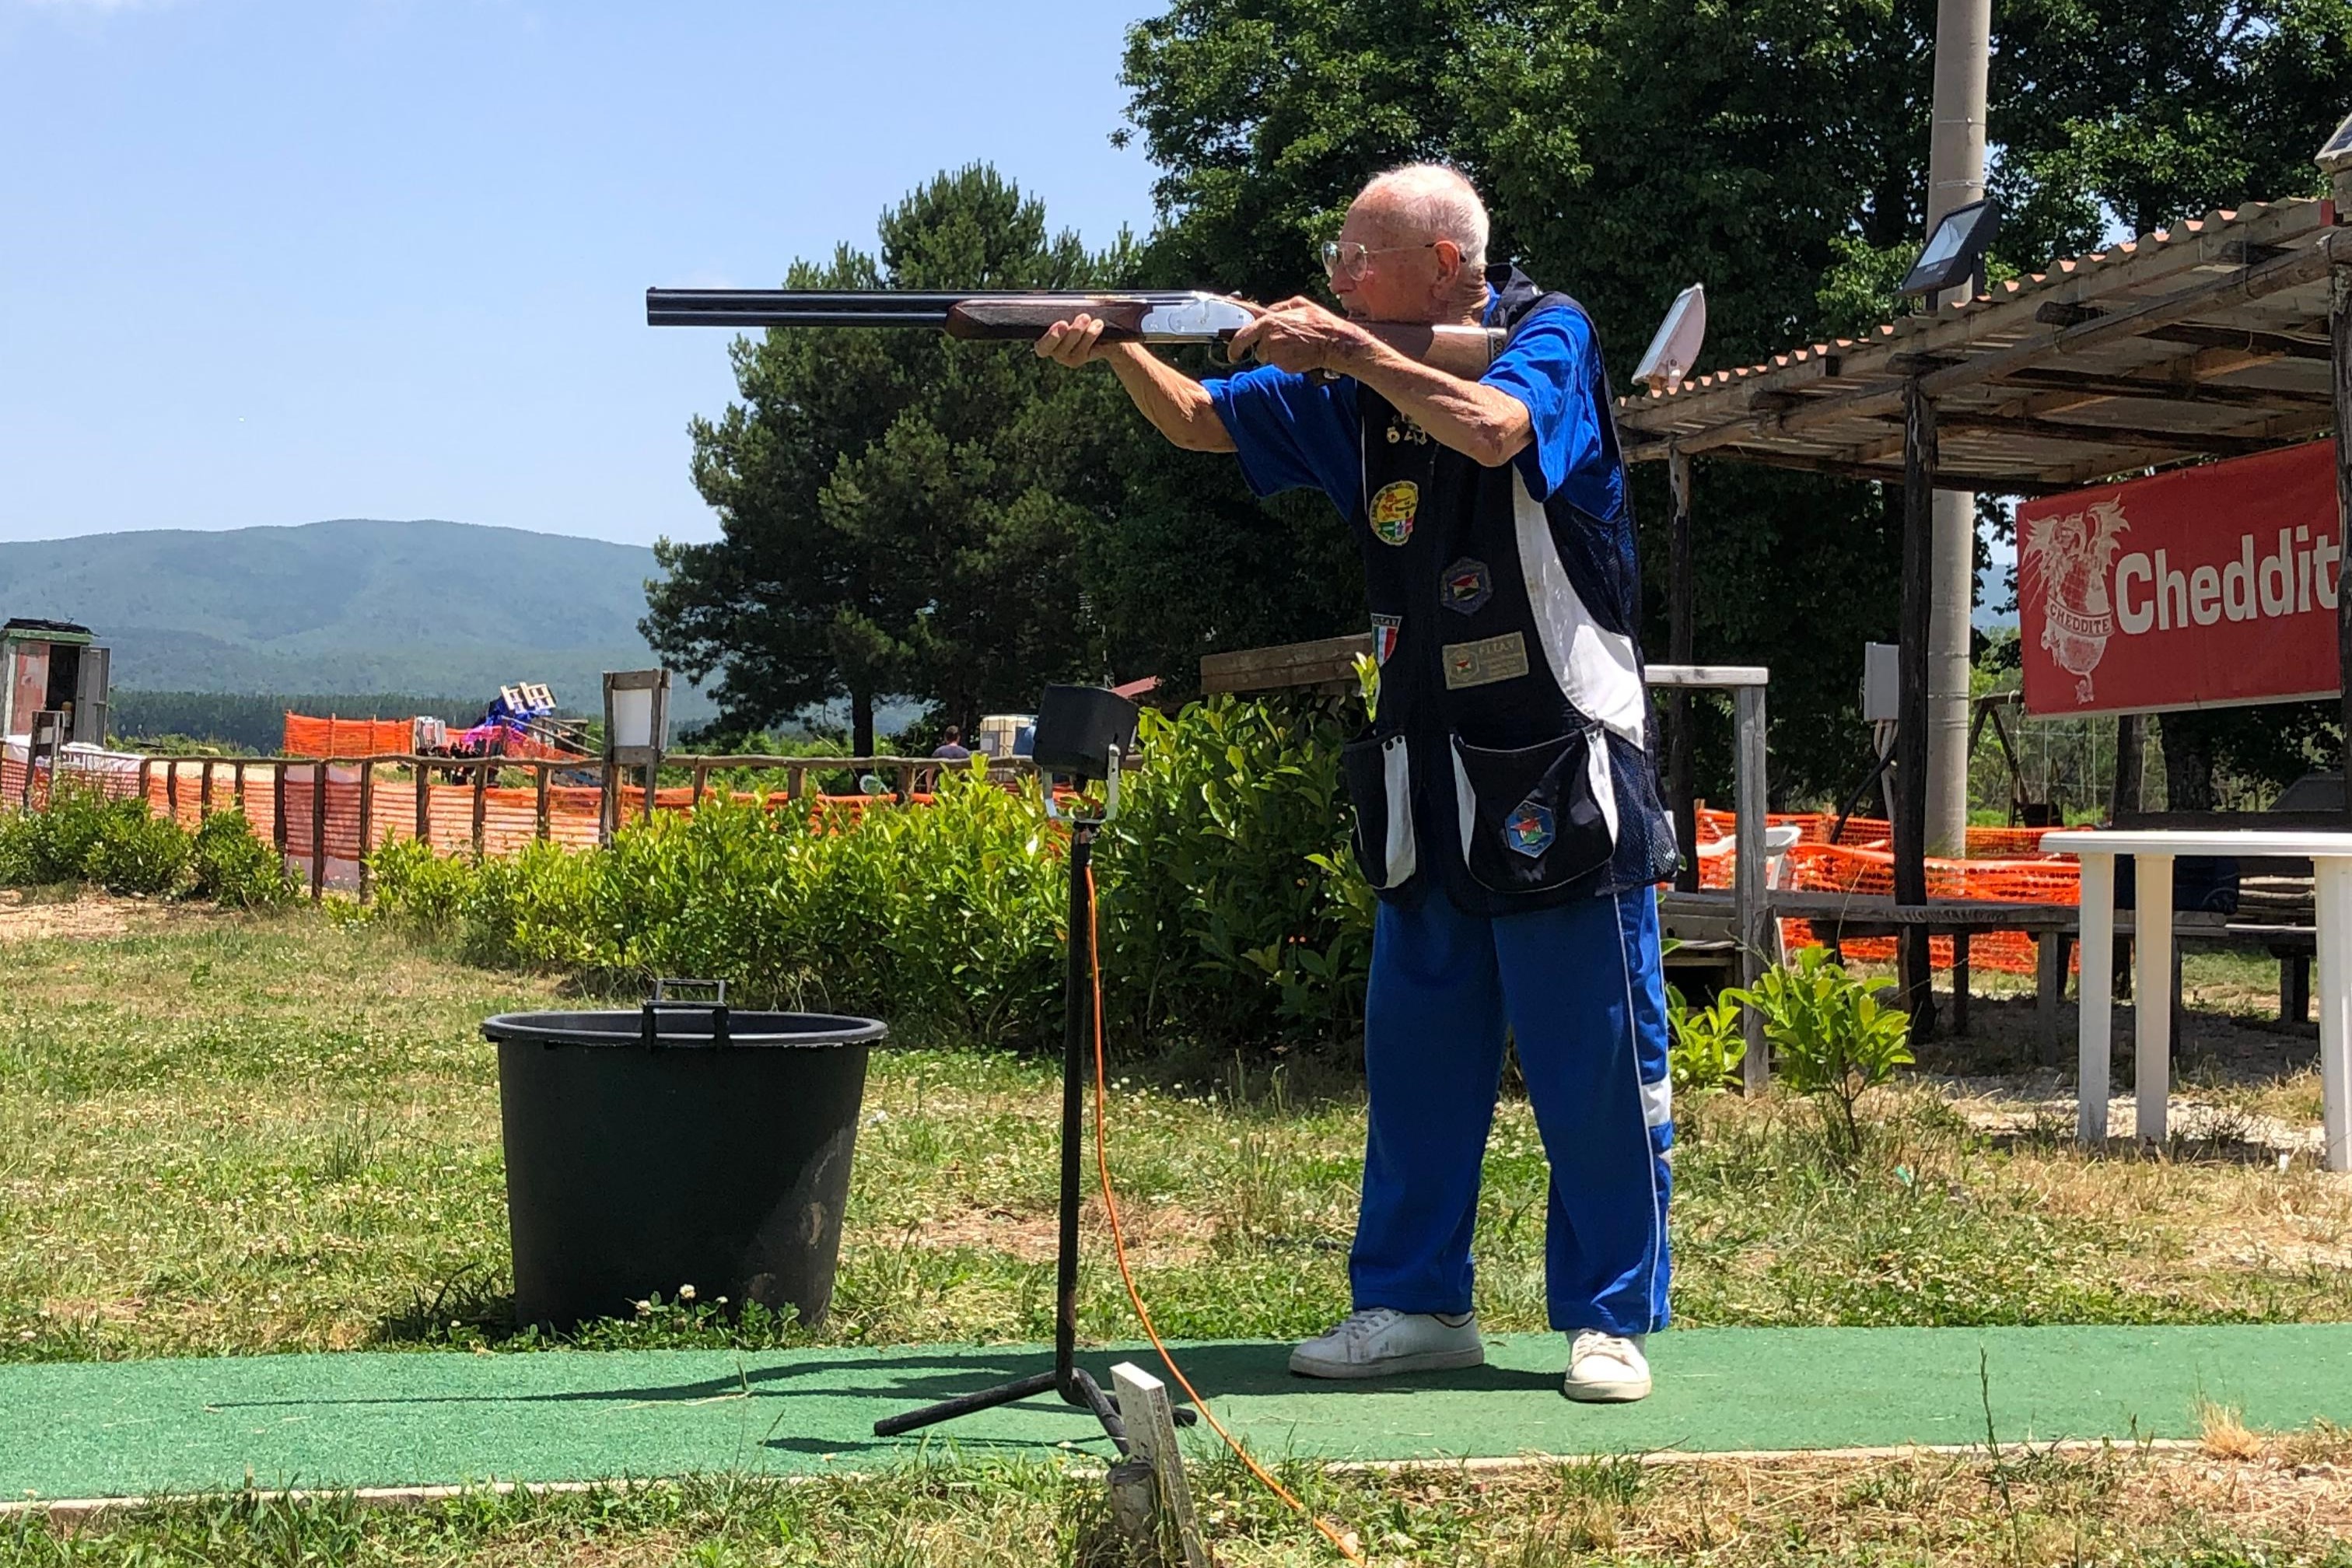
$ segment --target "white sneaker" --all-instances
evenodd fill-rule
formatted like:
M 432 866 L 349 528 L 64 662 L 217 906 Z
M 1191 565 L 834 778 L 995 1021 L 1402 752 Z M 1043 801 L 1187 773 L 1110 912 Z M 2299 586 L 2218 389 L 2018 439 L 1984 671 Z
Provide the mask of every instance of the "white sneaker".
M 1484 1348 L 1472 1312 L 1459 1315 L 1414 1314 L 1380 1308 L 1354 1310 L 1344 1321 L 1325 1334 L 1299 1344 L 1289 1358 L 1289 1370 L 1296 1374 L 1329 1379 L 1355 1379 L 1478 1366 L 1485 1362 Z
M 1652 1378 L 1643 1350 L 1646 1335 L 1617 1336 L 1593 1328 L 1572 1332 L 1570 1363 L 1561 1392 L 1570 1400 L 1600 1403 L 1632 1402 L 1646 1397 L 1652 1392 Z

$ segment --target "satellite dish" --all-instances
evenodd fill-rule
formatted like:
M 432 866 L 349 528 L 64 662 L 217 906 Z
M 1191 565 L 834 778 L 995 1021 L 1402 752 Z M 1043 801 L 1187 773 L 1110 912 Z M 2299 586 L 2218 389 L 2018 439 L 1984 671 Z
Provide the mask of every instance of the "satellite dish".
M 1653 392 L 1672 392 L 1688 376 L 1704 341 L 1706 322 L 1706 300 L 1703 284 L 1696 283 L 1683 290 L 1672 303 L 1634 373 L 1634 380 L 1650 387 Z
M 2348 116 L 2337 127 L 2327 142 L 2315 157 L 2315 162 L 2323 172 L 2332 175 L 2352 166 L 2352 116 Z

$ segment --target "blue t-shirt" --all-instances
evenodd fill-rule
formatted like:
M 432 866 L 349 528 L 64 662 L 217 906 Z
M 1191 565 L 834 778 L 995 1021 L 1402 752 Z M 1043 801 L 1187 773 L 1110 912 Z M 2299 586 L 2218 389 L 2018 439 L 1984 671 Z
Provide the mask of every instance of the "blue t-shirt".
M 1622 467 L 1603 460 L 1607 413 L 1591 328 L 1580 311 L 1555 305 L 1528 316 L 1480 380 L 1512 395 L 1528 408 L 1533 427 L 1531 442 L 1513 459 L 1535 500 L 1544 500 L 1556 493 L 1596 518 L 1613 518 L 1622 500 Z M 1349 377 L 1323 383 L 1266 365 L 1203 383 L 1235 447 L 1245 479 L 1260 497 L 1297 488 L 1320 489 L 1350 519 L 1360 510 L 1362 464 L 1356 381 Z

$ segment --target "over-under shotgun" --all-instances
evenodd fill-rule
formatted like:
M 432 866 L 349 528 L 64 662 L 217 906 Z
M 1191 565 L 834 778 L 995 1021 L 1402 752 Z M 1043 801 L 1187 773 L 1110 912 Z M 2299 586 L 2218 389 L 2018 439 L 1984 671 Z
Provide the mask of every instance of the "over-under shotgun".
M 1253 310 L 1232 299 L 1201 291 L 1046 292 L 1043 291 L 749 290 L 655 289 L 646 293 L 647 321 L 652 325 L 834 327 L 927 329 L 974 341 L 1034 341 L 1050 326 L 1082 312 L 1105 322 L 1104 341 L 1153 343 L 1225 343 L 1253 319 Z M 1477 326 L 1366 322 L 1365 329 L 1407 356 L 1467 379 L 1483 374 L 1500 347 L 1503 332 Z

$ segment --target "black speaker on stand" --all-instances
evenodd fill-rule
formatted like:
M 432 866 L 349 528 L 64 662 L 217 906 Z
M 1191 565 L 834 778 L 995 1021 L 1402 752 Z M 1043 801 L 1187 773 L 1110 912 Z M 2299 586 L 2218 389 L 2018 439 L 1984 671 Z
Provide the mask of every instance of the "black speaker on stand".
M 1115 1400 L 1075 1359 L 1083 1113 L 1088 1048 L 1097 1025 L 1092 981 L 1095 910 L 1089 868 L 1094 840 L 1118 810 L 1119 760 L 1134 751 L 1138 715 L 1136 704 L 1103 688 L 1049 686 L 1041 697 L 1032 751 L 1048 816 L 1068 823 L 1069 934 L 1065 997 L 1065 1038 L 1055 1360 L 1051 1369 L 876 1422 L 877 1436 L 895 1436 L 1044 1394 L 1057 1392 L 1066 1404 L 1090 1410 L 1122 1455 L 1130 1447 Z M 1054 798 L 1056 774 L 1105 782 L 1104 804 L 1098 816 L 1063 812 Z M 1175 1411 L 1180 1425 L 1190 1425 L 1196 1415 L 1188 1406 Z

